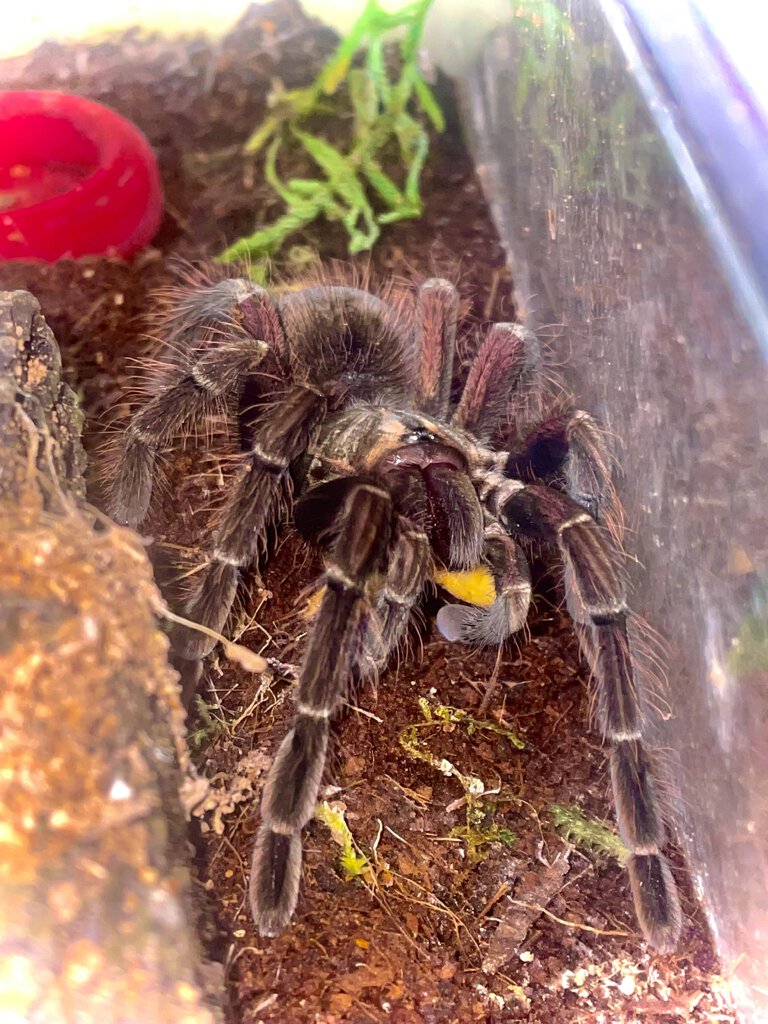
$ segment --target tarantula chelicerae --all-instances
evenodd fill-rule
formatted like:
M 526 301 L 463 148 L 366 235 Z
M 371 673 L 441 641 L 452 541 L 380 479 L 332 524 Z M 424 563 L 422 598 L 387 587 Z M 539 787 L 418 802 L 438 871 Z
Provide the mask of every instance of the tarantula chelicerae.
M 254 852 L 250 889 L 252 912 L 262 935 L 275 935 L 288 923 L 298 899 L 302 830 L 313 813 L 324 769 L 330 724 L 352 680 L 372 675 L 384 665 L 403 637 L 416 607 L 433 577 L 455 583 L 466 570 L 484 570 L 492 594 L 442 608 L 437 624 L 447 639 L 497 645 L 524 625 L 531 597 L 529 569 L 518 540 L 554 545 L 564 562 L 567 604 L 594 677 L 596 720 L 611 749 L 611 775 L 620 833 L 630 853 L 627 863 L 638 917 L 648 941 L 663 951 L 675 946 L 680 928 L 679 900 L 662 848 L 665 836 L 643 738 L 643 712 L 636 684 L 615 502 L 601 433 L 587 413 L 540 410 L 541 358 L 536 338 L 517 324 L 499 323 L 482 340 L 457 403 L 451 396 L 459 301 L 455 288 L 443 279 L 426 280 L 416 292 L 391 286 L 378 296 L 352 286 L 326 283 L 272 293 L 244 279 L 198 280 L 181 289 L 161 327 L 165 362 L 155 364 L 147 399 L 121 437 L 112 508 L 117 520 L 136 527 L 148 511 L 158 455 L 178 434 L 188 433 L 222 410 L 237 419 L 244 450 L 238 471 L 213 525 L 206 561 L 194 577 L 185 614 L 218 632 L 229 615 L 242 571 L 260 555 L 269 526 L 288 508 L 301 535 L 325 553 L 319 603 L 300 673 L 293 722 L 275 757 L 262 797 L 262 821 Z M 199 660 L 214 646 L 207 636 L 184 628 L 175 639 L 180 656 Z

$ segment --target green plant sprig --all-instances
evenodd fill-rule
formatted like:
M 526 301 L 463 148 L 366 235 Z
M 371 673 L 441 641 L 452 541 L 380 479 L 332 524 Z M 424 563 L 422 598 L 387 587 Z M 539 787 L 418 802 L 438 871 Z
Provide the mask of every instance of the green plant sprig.
M 552 804 L 549 810 L 556 829 L 565 840 L 582 851 L 598 859 L 613 859 L 624 865 L 629 856 L 629 852 L 616 832 L 600 822 L 587 816 L 579 807 Z
M 333 839 L 341 849 L 339 860 L 347 880 L 358 877 L 370 869 L 370 860 L 359 848 L 351 832 L 344 816 L 343 805 L 322 801 L 315 809 L 315 818 L 327 826 L 331 833 Z
M 264 178 L 286 205 L 286 212 L 271 224 L 234 243 L 218 257 L 223 263 L 243 258 L 259 261 L 274 255 L 288 238 L 321 216 L 343 223 L 349 237 L 348 249 L 351 255 L 369 249 L 379 236 L 382 226 L 399 220 L 417 218 L 421 213 L 420 177 L 430 148 L 427 130 L 409 110 L 419 109 L 439 132 L 444 128 L 441 110 L 418 68 L 418 49 L 427 12 L 434 0 L 417 0 L 392 14 L 382 9 L 377 0 L 369 0 L 359 18 L 311 86 L 283 93 L 277 100 L 273 111 L 246 142 L 245 151 L 253 155 L 266 147 Z M 305 123 L 310 116 L 330 111 L 328 100 L 346 83 L 352 110 L 352 140 L 345 150 L 306 130 Z M 288 141 L 300 144 L 320 170 L 318 178 L 296 178 L 283 182 L 277 171 L 278 154 Z M 400 77 L 390 81 L 384 57 L 385 40 L 394 30 L 403 30 L 400 46 Z M 397 183 L 380 165 L 384 148 L 395 141 L 402 166 L 402 183 Z M 364 49 L 363 68 L 352 68 L 352 61 Z
M 496 805 L 487 799 L 486 787 L 480 778 L 463 772 L 449 760 L 432 753 L 422 741 L 421 734 L 425 729 L 448 725 L 457 725 L 464 728 L 470 737 L 477 731 L 485 730 L 504 736 L 516 749 L 524 749 L 524 743 L 510 730 L 494 722 L 475 719 L 462 710 L 449 706 L 430 702 L 425 696 L 417 701 L 424 720 L 407 725 L 399 734 L 400 745 L 409 756 L 425 763 L 442 774 L 456 779 L 464 790 L 466 807 L 466 823 L 451 830 L 450 836 L 465 841 L 468 864 L 474 865 L 485 858 L 483 847 L 497 842 L 511 847 L 516 841 L 515 833 L 491 820 Z

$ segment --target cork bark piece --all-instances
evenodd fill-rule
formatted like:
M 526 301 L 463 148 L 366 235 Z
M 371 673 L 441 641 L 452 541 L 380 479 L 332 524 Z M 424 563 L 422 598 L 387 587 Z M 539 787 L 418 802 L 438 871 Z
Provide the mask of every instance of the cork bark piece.
M 0 294 L 0 628 L 0 964 L 0 1001 L 5 1022 L 178 1022 L 208 1024 L 219 1019 L 215 998 L 207 994 L 191 898 L 182 796 L 192 785 L 176 678 L 167 661 L 167 641 L 153 618 L 160 601 L 142 544 L 132 533 L 114 527 L 83 504 L 85 459 L 80 439 L 82 419 L 71 389 L 62 382 L 59 351 L 34 298 L 24 291 Z

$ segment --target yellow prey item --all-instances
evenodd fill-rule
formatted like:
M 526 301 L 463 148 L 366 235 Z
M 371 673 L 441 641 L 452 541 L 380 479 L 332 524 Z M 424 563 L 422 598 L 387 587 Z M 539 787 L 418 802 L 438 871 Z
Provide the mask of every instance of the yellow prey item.
M 478 607 L 489 607 L 497 598 L 493 576 L 489 568 L 482 564 L 468 570 L 434 570 L 433 580 L 457 599 Z M 326 589 L 323 585 L 310 596 L 300 614 L 301 618 L 308 622 L 314 619 L 317 614 Z
M 480 564 L 471 569 L 458 571 L 436 570 L 433 575 L 434 581 L 456 598 L 474 606 L 487 607 L 494 603 L 497 596 L 493 576 L 488 566 Z

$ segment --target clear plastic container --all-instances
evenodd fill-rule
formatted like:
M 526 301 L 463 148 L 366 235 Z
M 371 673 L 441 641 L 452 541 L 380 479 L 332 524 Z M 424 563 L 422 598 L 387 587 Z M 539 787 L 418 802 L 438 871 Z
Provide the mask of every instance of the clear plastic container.
M 580 404 L 597 414 L 621 442 L 619 488 L 627 510 L 628 546 L 634 555 L 634 607 L 664 636 L 669 650 L 658 744 L 668 752 L 674 818 L 744 1021 L 768 1021 L 768 428 L 768 130 L 762 111 L 703 19 L 689 5 L 591 0 L 522 0 L 509 6 L 471 60 L 465 53 L 461 87 L 474 153 L 514 270 L 520 314 L 549 341 Z M 454 20 L 448 34 L 462 39 L 462 27 Z

